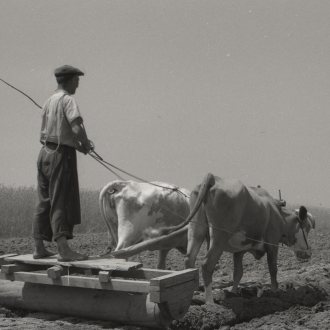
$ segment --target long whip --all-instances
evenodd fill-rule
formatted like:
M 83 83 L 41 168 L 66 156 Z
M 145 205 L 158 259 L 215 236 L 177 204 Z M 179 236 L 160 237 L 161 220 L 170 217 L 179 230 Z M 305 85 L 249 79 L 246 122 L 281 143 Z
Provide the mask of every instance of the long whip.
M 42 107 L 28 95 L 19 89 L 15 87 L 9 83 L 4 80 L 0 78 L 1 81 L 10 87 L 14 89 L 25 96 L 26 97 L 34 103 L 38 108 L 42 109 Z
M 111 167 L 131 177 L 143 182 L 148 183 L 152 185 L 164 188 L 170 190 L 176 191 L 187 197 L 179 188 L 171 188 L 162 186 L 144 179 L 134 175 L 104 160 L 93 148 L 90 153 L 88 153 L 92 158 L 98 162 L 121 180 L 124 180 L 120 175 L 116 173 L 117 172 L 109 167 Z M 40 109 L 42 109 L 42 105 L 41 107 L 34 99 L 24 92 L 6 81 L 4 79 L 0 78 L 0 80 L 8 86 L 12 88 L 20 93 L 26 97 L 31 101 Z M 94 155 L 91 154 L 94 153 Z
M 110 166 L 126 174 L 146 183 L 148 183 L 152 185 L 162 187 L 171 190 L 176 191 L 187 197 L 184 193 L 177 188 L 174 188 L 164 187 L 151 182 L 147 181 L 121 169 L 118 167 L 110 163 L 105 161 L 99 154 L 94 151 L 96 150 L 92 150 L 92 151 L 95 155 L 95 156 L 90 153 L 89 154 L 89 155 L 114 174 L 119 178 L 122 179 L 115 171 L 109 168 L 109 166 Z M 40 109 L 42 109 L 42 107 L 32 98 L 24 92 L 17 88 L 12 85 L 1 78 L 0 79 L 1 81 L 7 85 L 20 93 L 26 97 L 31 101 Z M 246 237 L 253 241 L 260 242 L 265 243 L 263 244 L 278 246 L 278 245 L 265 242 L 256 240 L 249 237 Z M 224 228 L 216 227 L 214 225 L 214 229 L 217 230 L 222 231 L 226 231 Z M 302 226 L 301 228 L 306 242 L 308 247 L 308 244 Z M 281 200 L 281 193 L 279 190 L 279 196 Z M 228 231 L 227 231 L 229 233 L 232 233 Z

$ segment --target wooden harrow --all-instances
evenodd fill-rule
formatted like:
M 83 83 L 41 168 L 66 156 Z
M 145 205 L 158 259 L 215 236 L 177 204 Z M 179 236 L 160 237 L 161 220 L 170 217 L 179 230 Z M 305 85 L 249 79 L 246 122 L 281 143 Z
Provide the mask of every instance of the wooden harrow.
M 143 268 L 141 263 L 135 262 L 130 262 L 120 259 L 113 259 L 95 258 L 84 261 L 66 262 L 58 262 L 55 256 L 48 258 L 36 260 L 30 255 L 8 255 L 0 256 L 0 305 L 27 309 L 33 311 L 39 311 L 83 317 L 151 327 L 167 327 L 172 320 L 182 318 L 189 308 L 193 293 L 198 288 L 198 269 L 188 269 L 181 271 L 158 270 Z M 3 281 L 16 281 L 12 283 Z

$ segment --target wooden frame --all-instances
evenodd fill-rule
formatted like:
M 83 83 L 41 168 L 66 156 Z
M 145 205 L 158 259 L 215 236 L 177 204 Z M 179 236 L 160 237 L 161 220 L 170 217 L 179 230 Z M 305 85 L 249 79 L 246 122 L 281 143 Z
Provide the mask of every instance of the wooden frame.
M 49 285 L 55 285 L 67 287 L 74 287 L 136 293 L 144 293 L 150 295 L 150 301 L 159 304 L 167 302 L 173 303 L 183 299 L 190 302 L 194 291 L 198 286 L 198 269 L 188 269 L 180 271 L 159 270 L 143 268 L 141 263 L 133 262 L 128 262 L 121 259 L 108 259 L 96 258 L 84 261 L 66 262 L 58 262 L 56 257 L 52 257 L 43 259 L 33 259 L 32 255 L 6 255 L 0 257 L 0 263 L 1 267 L 0 278 L 7 280 Z

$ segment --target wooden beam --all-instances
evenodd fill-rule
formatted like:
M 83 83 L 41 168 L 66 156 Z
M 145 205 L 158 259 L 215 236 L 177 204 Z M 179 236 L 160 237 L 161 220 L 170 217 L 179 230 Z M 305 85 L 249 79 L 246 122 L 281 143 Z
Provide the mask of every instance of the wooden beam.
M 133 269 L 141 268 L 143 263 L 135 262 L 129 262 L 124 259 L 95 258 L 82 261 L 61 262 L 57 261 L 57 257 L 53 256 L 48 258 L 34 259 L 32 254 L 26 255 L 20 255 L 6 258 L 6 260 L 11 261 L 17 263 L 22 263 L 34 265 L 52 266 L 56 265 L 60 265 L 66 267 L 73 267 L 87 269 L 115 270 L 120 270 L 127 271 Z
M 49 278 L 46 273 L 15 272 L 9 276 L 11 277 L 6 279 L 33 283 L 53 285 L 57 285 L 69 287 L 76 287 L 107 290 L 128 292 L 139 293 L 149 293 L 149 281 L 139 280 L 132 280 L 124 279 L 112 278 L 110 282 L 104 283 L 100 283 L 98 276 L 92 277 L 86 277 L 71 275 L 64 275 L 59 278 L 55 280 Z
M 84 275 L 89 276 L 93 275 L 93 273 L 92 269 L 84 269 L 83 271 Z
M 13 253 L 11 254 L 5 254 L 0 256 L 0 266 L 5 264 L 12 263 L 11 261 L 8 261 L 4 259 L 11 257 L 16 256 L 18 255 Z
M 169 288 L 160 290 L 161 291 L 151 291 L 150 294 L 150 301 L 157 303 L 168 302 L 172 302 L 176 300 L 191 300 L 194 291 L 198 288 L 198 284 L 195 279 Z
M 63 273 L 63 267 L 56 265 L 57 266 L 53 266 L 47 269 L 47 276 L 52 279 L 55 280 L 59 278 L 60 278 Z
M 178 285 L 178 284 L 193 280 L 194 281 L 198 281 L 199 276 L 199 272 L 198 269 L 188 269 L 180 271 L 176 271 L 170 274 L 151 279 L 150 282 L 150 287 L 151 285 L 153 291 L 158 291 L 169 287 Z
M 169 314 L 165 309 L 162 314 L 157 304 L 150 302 L 148 294 L 144 293 L 138 294 L 132 294 L 129 292 L 116 292 L 101 290 L 86 289 L 77 287 L 68 287 L 53 285 L 47 285 L 28 283 L 22 284 L 18 282 L 0 282 L 0 306 L 19 308 L 46 313 L 53 313 L 77 317 L 83 317 L 92 319 L 105 321 L 114 328 L 117 323 L 131 325 L 124 328 L 145 329 L 166 329 L 172 320 Z
M 33 259 L 32 255 L 15 255 L 11 257 L 6 257 L 6 263 L 11 262 L 9 263 L 27 264 L 32 266 L 36 269 L 48 268 L 51 266 L 59 265 L 63 267 L 69 267 L 70 270 L 88 275 L 93 274 L 96 270 L 112 271 L 112 275 L 115 277 L 134 278 L 139 279 L 144 279 L 148 280 L 165 275 L 169 275 L 175 273 L 175 271 L 154 269 L 146 268 L 142 268 L 142 264 L 137 262 L 128 262 L 123 259 L 109 259 L 99 258 L 88 260 L 81 262 L 74 262 L 68 263 L 64 262 L 58 263 L 56 256 L 40 259 Z
M 114 277 L 120 277 L 129 278 L 142 279 L 149 280 L 153 278 L 165 275 L 172 274 L 173 274 L 173 271 L 165 270 L 154 269 L 144 268 L 139 268 L 137 269 L 132 269 L 125 271 L 114 270 L 112 273 L 113 278 Z
M 109 260 L 105 259 L 102 259 L 98 260 L 90 260 L 75 262 L 71 262 L 71 265 L 78 268 L 94 269 L 98 269 L 106 271 L 111 271 L 115 270 L 126 271 L 133 269 L 140 268 L 142 267 L 142 263 L 137 262 L 133 262 L 121 261 L 122 260 L 117 261 L 113 259 Z
M 1 265 L 1 272 L 7 275 L 12 274 L 15 272 L 20 271 L 28 271 L 34 268 L 28 265 L 9 264 L 3 264 L 5 265 Z
M 99 271 L 99 281 L 102 283 L 106 283 L 110 281 L 111 273 L 111 271 Z
M 19 266 L 18 266 L 14 264 L 5 264 L 7 265 L 2 265 L 1 268 L 1 272 L 2 272 L 7 275 L 10 274 L 11 274 L 16 271 L 20 269 Z

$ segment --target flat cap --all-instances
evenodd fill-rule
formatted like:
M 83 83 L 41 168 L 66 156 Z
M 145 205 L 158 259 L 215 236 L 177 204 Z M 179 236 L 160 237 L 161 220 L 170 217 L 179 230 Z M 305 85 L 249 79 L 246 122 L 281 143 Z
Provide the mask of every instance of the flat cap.
M 54 72 L 55 77 L 60 77 L 64 76 L 73 75 L 83 76 L 84 74 L 82 71 L 77 68 L 74 67 L 69 65 L 64 65 L 55 69 Z

